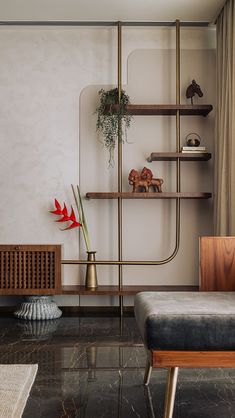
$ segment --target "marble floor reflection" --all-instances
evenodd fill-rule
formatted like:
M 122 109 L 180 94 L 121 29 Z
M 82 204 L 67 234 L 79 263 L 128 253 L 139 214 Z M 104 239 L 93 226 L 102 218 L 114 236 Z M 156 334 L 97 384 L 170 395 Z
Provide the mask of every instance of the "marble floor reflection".
M 121 323 L 119 318 L 89 317 L 63 317 L 55 321 L 39 322 L 27 322 L 5 317 L 0 319 L 0 364 L 17 363 L 39 363 L 39 370 L 22 418 L 127 418 L 131 417 L 150 418 L 162 418 L 166 377 L 167 370 L 154 370 L 152 376 L 149 388 L 145 388 L 142 384 L 145 364 L 145 352 L 133 317 L 125 317 Z M 175 405 L 174 418 L 235 418 L 235 371 L 231 369 L 193 370 L 188 369 L 180 372 Z

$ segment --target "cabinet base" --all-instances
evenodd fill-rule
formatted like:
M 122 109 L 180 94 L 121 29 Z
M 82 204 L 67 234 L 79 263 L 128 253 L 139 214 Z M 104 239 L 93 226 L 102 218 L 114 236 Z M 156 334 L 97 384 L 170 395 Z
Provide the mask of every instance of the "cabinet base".
M 62 314 L 62 312 L 51 298 L 50 296 L 27 296 L 25 302 L 23 302 L 18 310 L 14 312 L 14 315 L 20 319 L 29 320 L 46 320 L 55 319 L 59 318 Z

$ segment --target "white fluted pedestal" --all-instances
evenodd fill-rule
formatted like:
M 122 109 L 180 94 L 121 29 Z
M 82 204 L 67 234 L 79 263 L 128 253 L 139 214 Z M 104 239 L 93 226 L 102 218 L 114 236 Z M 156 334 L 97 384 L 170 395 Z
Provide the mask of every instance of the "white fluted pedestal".
M 37 296 L 26 296 L 26 301 L 22 303 L 20 308 L 13 314 L 20 319 L 31 320 L 44 320 L 57 319 L 62 315 L 62 311 L 58 307 L 56 303 L 52 300 L 51 296 Z

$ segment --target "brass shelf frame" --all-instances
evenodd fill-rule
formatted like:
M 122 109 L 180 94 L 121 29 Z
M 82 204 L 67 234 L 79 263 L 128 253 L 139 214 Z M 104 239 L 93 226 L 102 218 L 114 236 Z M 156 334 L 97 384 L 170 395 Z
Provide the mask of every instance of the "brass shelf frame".
M 176 221 L 175 244 L 173 252 L 166 258 L 159 260 L 147 261 L 123 262 L 122 257 L 122 195 L 121 197 L 122 189 L 122 143 L 121 126 L 119 126 L 118 139 L 118 194 L 119 192 L 118 200 L 118 254 L 119 276 L 119 288 L 122 288 L 122 272 L 121 265 L 161 265 L 170 262 L 178 253 L 180 241 L 180 199 L 176 196 Z M 175 23 L 176 29 L 176 106 L 180 105 L 180 23 L 177 19 Z M 122 26 L 121 22 L 118 22 L 118 88 L 119 106 L 120 102 L 122 85 L 122 51 L 121 32 Z M 180 150 L 180 110 L 176 108 L 176 149 L 178 153 Z M 177 157 L 176 166 L 176 190 L 179 194 L 181 189 L 180 178 L 180 159 Z M 120 304 L 121 312 L 123 307 Z
M 176 204 L 176 223 L 175 246 L 173 251 L 167 258 L 160 260 L 123 260 L 122 253 L 122 198 L 120 194 L 117 198 L 118 200 L 118 260 L 97 260 L 93 262 L 89 262 L 86 260 L 62 260 L 62 264 L 86 264 L 109 265 L 115 265 L 119 266 L 119 289 L 122 289 L 122 265 L 146 265 L 153 266 L 166 264 L 172 260 L 178 253 L 180 240 L 180 198 L 175 196 Z M 175 20 L 176 34 L 176 106 L 180 105 L 180 20 Z M 122 84 L 122 22 L 117 22 L 118 60 L 117 76 L 118 82 L 118 93 L 119 105 L 120 103 Z M 122 162 L 123 164 L 121 126 L 120 124 L 118 131 L 118 193 L 122 194 Z M 178 153 L 180 150 L 180 110 L 176 108 L 176 149 Z M 180 193 L 180 159 L 177 157 L 176 166 L 176 189 L 177 193 Z M 120 302 L 120 309 L 122 315 L 123 304 L 124 303 Z
M 119 266 L 119 289 L 122 289 L 122 266 L 126 265 L 127 266 L 153 266 L 166 264 L 172 260 L 178 253 L 180 242 L 180 197 L 181 190 L 180 167 L 180 162 L 181 158 L 177 156 L 180 152 L 180 125 L 181 107 L 184 106 L 180 104 L 180 26 L 185 26 L 177 19 L 173 24 L 171 21 L 171 26 L 175 26 L 176 30 L 176 104 L 172 105 L 174 109 L 173 115 L 176 116 L 176 159 L 176 191 L 174 199 L 176 202 L 176 217 L 175 245 L 173 251 L 167 258 L 160 260 L 123 260 L 122 247 L 122 176 L 122 168 L 123 160 L 122 149 L 121 126 L 119 126 L 118 149 L 118 191 L 117 195 L 118 203 L 118 260 L 97 260 L 89 263 L 87 260 L 62 260 L 62 264 L 86 264 L 109 265 L 115 265 Z M 114 24 L 117 26 L 118 60 L 117 76 L 118 82 L 118 96 L 120 101 L 122 85 L 122 29 L 123 23 L 119 21 Z M 211 194 L 205 192 L 206 198 L 210 198 Z M 213 107 L 209 105 L 211 111 Z M 122 304 L 120 304 L 121 310 L 122 312 Z M 150 25 L 147 21 L 146 26 Z

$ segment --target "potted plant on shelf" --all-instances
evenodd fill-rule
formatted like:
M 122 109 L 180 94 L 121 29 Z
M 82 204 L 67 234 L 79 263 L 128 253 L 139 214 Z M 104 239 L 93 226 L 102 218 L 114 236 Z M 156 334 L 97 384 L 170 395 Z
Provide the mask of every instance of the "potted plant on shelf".
M 123 137 L 126 141 L 127 135 L 127 130 L 130 126 L 130 124 L 132 117 L 128 110 L 128 106 L 130 102 L 129 96 L 122 89 L 121 92 L 120 103 L 119 101 L 118 92 L 118 88 L 105 91 L 106 90 L 102 89 L 98 92 L 100 101 L 99 105 L 96 109 L 97 117 L 97 121 L 96 128 L 99 134 L 101 135 L 104 146 L 109 152 L 109 165 L 112 166 L 114 165 L 114 154 L 115 146 L 117 138 L 123 141 Z

